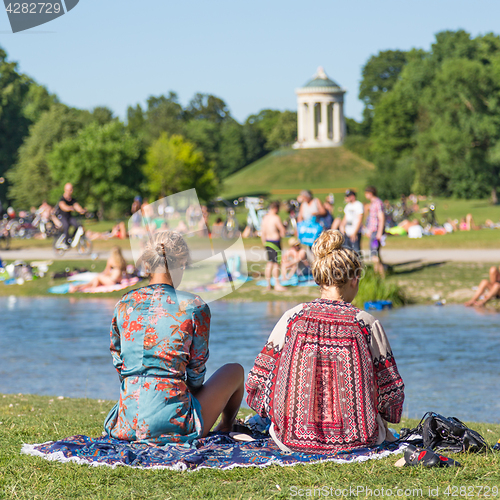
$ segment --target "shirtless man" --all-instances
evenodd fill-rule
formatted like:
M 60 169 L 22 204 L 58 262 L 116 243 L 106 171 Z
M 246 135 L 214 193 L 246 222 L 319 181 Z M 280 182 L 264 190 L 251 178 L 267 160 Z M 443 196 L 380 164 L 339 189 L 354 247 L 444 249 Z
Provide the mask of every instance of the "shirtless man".
M 271 277 L 274 277 L 276 291 L 284 291 L 285 289 L 281 284 L 279 280 L 280 273 L 280 269 L 279 265 L 281 261 L 281 238 L 285 236 L 285 229 L 281 220 L 278 214 L 280 206 L 279 202 L 272 202 L 269 207 L 269 212 L 263 217 L 261 227 L 261 239 L 263 244 L 266 249 L 268 262 L 265 269 L 265 276 L 267 283 L 267 290 L 271 290 Z

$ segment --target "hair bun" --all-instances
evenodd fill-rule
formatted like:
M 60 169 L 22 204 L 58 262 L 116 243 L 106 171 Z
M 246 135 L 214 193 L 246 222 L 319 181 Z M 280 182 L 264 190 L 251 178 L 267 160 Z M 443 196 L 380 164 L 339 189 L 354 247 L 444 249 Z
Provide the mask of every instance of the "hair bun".
M 337 250 L 341 249 L 343 245 L 345 240 L 343 235 L 340 231 L 336 230 L 329 230 L 322 233 L 316 241 L 313 246 L 312 250 L 316 258 L 321 259 L 332 253 Z
M 162 244 L 157 244 L 155 248 L 156 253 L 160 256 L 163 257 L 164 255 L 164 245 Z

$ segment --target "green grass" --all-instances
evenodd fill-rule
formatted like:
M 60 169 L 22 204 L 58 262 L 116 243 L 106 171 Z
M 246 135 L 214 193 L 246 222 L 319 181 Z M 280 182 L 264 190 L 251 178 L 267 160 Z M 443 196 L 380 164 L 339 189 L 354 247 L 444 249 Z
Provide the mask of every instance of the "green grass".
M 429 489 L 440 488 L 439 498 L 449 498 L 443 493 L 448 486 L 483 488 L 500 485 L 500 453 L 490 451 L 484 454 L 462 454 L 455 456 L 464 466 L 454 469 L 395 468 L 394 464 L 400 455 L 354 464 L 322 464 L 302 466 L 234 469 L 229 471 L 203 470 L 196 472 L 180 472 L 164 470 L 143 470 L 121 467 L 114 469 L 106 467 L 92 467 L 80 464 L 52 462 L 40 458 L 19 454 L 23 443 L 39 443 L 80 434 L 96 437 L 101 435 L 104 419 L 115 401 L 110 401 L 19 395 L 0 395 L 0 498 L 22 500 L 110 499 L 151 500 L 184 499 L 279 499 L 292 498 L 292 486 L 305 489 L 326 487 L 331 488 L 397 488 L 422 490 L 421 498 L 430 498 Z M 468 423 L 472 428 L 480 432 L 492 446 L 500 435 L 500 424 Z M 414 427 L 418 421 L 405 419 L 393 428 Z M 482 492 L 473 498 L 489 498 Z M 374 498 L 361 493 L 357 498 Z
M 361 191 L 365 186 L 367 176 L 374 171 L 375 166 L 343 147 L 337 148 L 313 149 L 302 150 L 282 149 L 271 153 L 234 174 L 225 180 L 223 188 L 223 196 L 228 198 L 254 194 L 265 194 L 275 190 L 288 190 L 297 193 L 303 189 L 330 189 L 334 192 L 342 192 L 347 188 L 355 188 Z M 287 199 L 294 195 L 274 195 L 275 198 Z M 319 196 L 324 199 L 325 193 Z

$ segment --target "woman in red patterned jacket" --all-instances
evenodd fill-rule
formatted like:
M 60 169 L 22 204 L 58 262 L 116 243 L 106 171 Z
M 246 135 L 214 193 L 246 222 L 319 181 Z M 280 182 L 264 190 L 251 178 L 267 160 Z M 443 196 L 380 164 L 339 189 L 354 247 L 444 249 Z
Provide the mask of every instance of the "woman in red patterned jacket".
M 257 358 L 247 380 L 248 403 L 258 414 L 271 420 L 270 434 L 282 450 L 315 453 L 330 453 L 378 444 L 395 439 L 387 428 L 387 422 L 399 423 L 401 417 L 404 395 L 404 385 L 398 370 L 386 335 L 379 321 L 369 314 L 354 307 L 351 303 L 357 294 L 362 265 L 356 253 L 343 248 L 344 239 L 340 231 L 323 232 L 313 246 L 315 260 L 312 266 L 313 277 L 321 289 L 321 298 L 295 307 L 284 314 L 273 330 L 266 345 Z

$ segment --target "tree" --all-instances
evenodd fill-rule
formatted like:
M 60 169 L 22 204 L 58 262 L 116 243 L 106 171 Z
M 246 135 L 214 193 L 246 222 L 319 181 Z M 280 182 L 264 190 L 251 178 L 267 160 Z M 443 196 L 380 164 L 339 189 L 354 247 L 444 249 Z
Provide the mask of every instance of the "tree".
M 218 161 L 215 170 L 218 175 L 221 179 L 225 178 L 244 167 L 246 163 L 243 133 L 243 127 L 237 122 L 231 119 L 223 123 L 221 127 L 221 137 Z
M 114 120 L 113 113 L 110 109 L 106 107 L 101 106 L 93 109 L 92 112 L 92 119 L 100 125 L 104 125 Z
M 431 86 L 426 89 L 422 99 L 422 111 L 415 155 L 427 169 L 421 169 L 417 175 L 417 181 L 421 189 L 427 192 L 451 195 L 463 198 L 482 198 L 490 194 L 492 189 L 496 190 L 500 185 L 499 172 L 500 164 L 495 153 L 500 146 L 500 84 L 496 68 L 490 64 L 485 65 L 481 61 L 458 58 L 444 60 Z M 497 63 L 500 67 L 500 53 Z M 436 184 L 436 177 L 441 181 Z
M 455 32 L 447 31 L 438 33 L 429 53 L 413 50 L 406 54 L 407 61 L 392 89 L 384 93 L 376 103 L 371 131 L 371 154 L 376 165 L 380 186 L 398 183 L 407 186 L 408 179 L 414 178 L 413 190 L 419 193 L 463 197 L 484 197 L 491 194 L 493 200 L 497 199 L 498 179 L 500 171 L 500 83 L 500 37 L 490 34 L 472 39 L 468 33 L 461 30 Z
M 33 205 L 40 205 L 44 199 L 54 204 L 61 193 L 50 193 L 57 187 L 47 163 L 47 156 L 52 150 L 55 144 L 65 139 L 74 137 L 92 118 L 89 112 L 70 108 L 62 104 L 55 104 L 47 111 L 43 113 L 38 121 L 30 127 L 29 134 L 20 148 L 17 164 L 7 173 L 7 177 L 11 184 L 8 195 L 13 198 L 18 206 L 27 208 Z
M 200 199 L 207 201 L 214 197 L 217 191 L 217 180 L 214 172 L 207 164 L 201 152 L 196 150 L 196 146 L 179 135 L 170 136 L 163 132 L 158 139 L 151 144 L 146 153 L 146 163 L 143 169 L 147 182 L 152 197 L 162 197 L 189 189 L 195 188 Z
M 221 99 L 215 96 L 208 94 L 197 93 L 191 100 L 188 105 L 185 112 L 188 119 L 202 119 L 214 122 L 215 123 L 221 123 L 231 118 L 229 109 L 226 103 Z
M 362 69 L 362 80 L 360 86 L 359 97 L 365 104 L 363 115 L 365 127 L 362 135 L 366 135 L 369 131 L 374 114 L 374 110 L 383 95 L 391 90 L 395 85 L 407 61 L 407 56 L 406 52 L 398 50 L 388 50 L 379 52 L 378 54 L 371 57 Z
M 204 157 L 214 169 L 219 159 L 219 151 L 221 139 L 221 129 L 220 124 L 204 119 L 191 119 L 185 124 L 184 129 L 186 139 L 196 145 L 197 148 L 203 153 Z
M 74 137 L 70 137 L 55 145 L 53 150 L 48 156 L 48 163 L 52 176 L 60 188 L 68 181 L 75 185 L 75 196 L 79 199 L 80 203 L 98 209 L 101 214 L 111 207 L 124 212 L 138 192 L 138 187 L 143 179 L 139 161 L 141 153 L 139 140 L 126 131 L 125 127 L 118 119 L 100 126 L 96 121 L 89 124 Z
M 24 115 L 23 105 L 30 88 L 31 82 L 28 78 L 17 72 L 17 63 L 7 62 L 7 54 L 0 48 L 0 176 L 3 176 L 7 170 L 11 168 L 16 161 L 17 151 L 28 132 L 30 121 L 28 117 Z M 8 186 L 6 182 L 0 185 L 0 198 L 5 200 L 6 192 Z
M 267 148 L 271 150 L 277 149 L 281 147 L 292 145 L 297 139 L 297 112 L 285 111 L 280 113 L 279 118 L 269 134 L 266 144 Z

